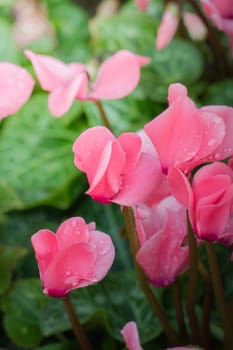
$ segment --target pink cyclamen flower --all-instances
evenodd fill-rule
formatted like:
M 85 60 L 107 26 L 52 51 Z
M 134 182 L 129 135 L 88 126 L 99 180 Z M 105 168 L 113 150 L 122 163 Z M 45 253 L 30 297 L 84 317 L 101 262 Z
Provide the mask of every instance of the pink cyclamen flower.
M 94 200 L 104 204 L 114 202 L 123 205 L 130 206 L 135 205 L 143 201 L 158 185 L 162 176 L 160 164 L 156 157 L 141 151 L 142 143 L 141 137 L 134 133 L 123 133 L 117 138 L 106 128 L 101 126 L 97 126 L 86 130 L 78 137 L 73 146 L 73 151 L 75 156 L 74 161 L 77 168 L 86 173 L 90 188 L 86 193 L 90 195 Z
M 173 194 L 177 199 L 181 203 L 189 210 L 190 219 L 194 232 L 198 238 L 209 241 L 218 242 L 231 246 L 233 241 L 232 221 L 231 223 L 233 211 L 233 172 L 231 168 L 224 163 L 219 162 L 215 162 L 204 166 L 197 171 L 193 177 L 192 186 L 189 182 L 187 178 L 179 169 L 171 168 L 168 174 L 168 179 L 170 183 L 170 187 Z
M 203 8 L 205 12 L 208 17 L 215 25 L 218 29 L 224 31 L 228 36 L 231 49 L 233 56 L 233 7 L 232 0 L 200 0 Z
M 86 224 L 83 218 L 79 217 L 73 217 L 61 223 L 55 235 L 51 230 L 43 229 L 34 234 L 31 239 L 32 243 L 38 263 L 39 271 L 44 293 L 50 296 L 61 298 L 66 296 L 71 290 L 87 286 L 95 283 L 103 279 L 112 265 L 114 259 L 115 251 L 111 238 L 107 234 L 95 230 L 95 223 Z
M 61 116 L 67 112 L 70 108 L 75 99 L 80 100 L 87 100 L 96 101 L 102 99 L 119 99 L 128 95 L 135 89 L 138 84 L 140 77 L 140 67 L 150 62 L 150 58 L 134 54 L 127 50 L 121 50 L 116 53 L 103 62 L 99 69 L 96 79 L 89 92 L 88 90 L 89 78 L 85 65 L 78 63 L 74 63 L 66 64 L 55 58 L 44 55 L 38 55 L 26 49 L 25 54 L 31 61 L 36 72 L 37 76 L 42 88 L 50 93 L 48 103 L 51 114 L 57 117 Z
M 168 196 L 151 206 L 141 205 L 134 208 L 136 227 L 140 243 L 140 247 L 135 258 L 144 271 L 151 283 L 157 287 L 164 287 L 174 282 L 175 278 L 184 272 L 188 268 L 189 258 L 188 246 L 184 244 L 187 234 L 186 211 L 185 207 L 179 204 L 174 197 Z
M 138 8 L 138 9 L 142 11 L 146 11 L 147 7 L 148 7 L 150 0 L 135 0 L 135 4 Z
M 169 85 L 168 95 L 169 107 L 157 117 L 145 125 L 144 129 L 154 145 L 157 151 L 164 173 L 167 173 L 168 169 L 173 166 L 184 169 L 188 172 L 198 165 L 206 162 L 225 159 L 233 154 L 233 141 L 232 137 L 233 129 L 233 108 L 225 106 L 208 106 L 198 109 L 194 103 L 187 95 L 187 88 L 183 85 L 178 83 Z
M 20 108 L 29 98 L 32 92 L 34 85 L 34 81 L 29 73 L 23 68 L 17 65 L 7 62 L 0 62 L 0 74 L 1 78 L 0 87 L 0 120 L 4 118 L 17 112 Z

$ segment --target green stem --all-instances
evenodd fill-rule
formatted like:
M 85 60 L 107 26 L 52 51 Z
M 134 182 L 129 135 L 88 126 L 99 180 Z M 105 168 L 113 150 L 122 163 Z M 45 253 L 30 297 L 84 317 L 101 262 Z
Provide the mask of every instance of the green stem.
M 125 223 L 130 245 L 131 250 L 134 262 L 136 272 L 139 283 L 141 288 L 148 300 L 155 314 L 158 318 L 163 328 L 165 333 L 172 344 L 178 344 L 179 340 L 177 335 L 175 331 L 171 326 L 163 309 L 159 303 L 156 297 L 148 285 L 146 276 L 145 276 L 144 272 L 138 264 L 136 260 L 136 254 L 138 250 L 139 245 L 138 243 L 137 234 L 135 230 L 135 226 L 132 208 L 128 207 L 124 207 L 123 212 Z
M 205 284 L 205 295 L 203 305 L 202 323 L 201 328 L 201 344 L 206 350 L 211 349 L 210 330 L 210 323 L 211 307 L 212 303 L 213 295 L 211 280 L 209 273 L 205 267 L 200 261 L 198 265 L 199 272 L 203 279 Z
M 221 278 L 217 257 L 214 247 L 212 243 L 206 241 L 205 244 L 206 249 L 210 268 L 210 272 L 214 291 L 218 310 L 222 323 L 223 328 L 225 333 L 226 348 L 230 350 L 232 350 L 233 348 L 233 331 L 231 322 L 224 296 L 224 291 Z
M 173 288 L 173 298 L 175 307 L 177 323 L 178 323 L 179 331 L 180 338 L 183 340 L 184 344 L 188 343 L 188 339 L 186 327 L 184 319 L 184 315 L 182 301 L 182 295 L 181 291 L 180 280 L 177 278 L 174 282 L 172 286 Z
M 82 326 L 81 325 L 76 312 L 72 303 L 68 295 L 67 297 L 66 297 L 62 299 L 64 304 L 65 309 L 68 315 L 70 321 L 72 325 L 73 331 L 74 334 L 77 340 L 80 345 L 82 350 L 92 350 L 92 347 L 86 335 Z
M 191 224 L 189 220 L 188 214 L 187 213 L 188 233 L 189 256 L 189 275 L 187 295 L 186 306 L 188 316 L 190 325 L 191 333 L 192 340 L 193 344 L 200 344 L 200 334 L 198 320 L 195 308 L 196 298 L 197 294 L 198 280 L 198 248 L 197 243 L 192 230 Z
M 102 120 L 103 125 L 108 128 L 112 133 L 113 131 L 108 118 L 105 112 L 101 101 L 100 100 L 96 100 L 98 101 L 95 101 L 95 103 L 99 111 L 100 116 Z

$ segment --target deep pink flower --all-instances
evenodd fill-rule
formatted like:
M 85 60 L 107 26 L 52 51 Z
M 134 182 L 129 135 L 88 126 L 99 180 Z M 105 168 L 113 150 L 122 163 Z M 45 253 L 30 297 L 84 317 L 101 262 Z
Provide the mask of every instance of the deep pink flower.
M 225 159 L 233 154 L 233 140 L 231 136 L 233 132 L 233 108 L 225 106 L 208 106 L 198 109 L 192 100 L 188 97 L 186 88 L 181 84 L 171 84 L 169 88 L 168 95 L 169 107 L 161 114 L 145 125 L 145 131 L 150 138 L 157 151 L 164 173 L 166 173 L 169 168 L 174 166 L 189 171 L 198 165 L 206 162 Z
M 125 325 L 121 331 L 121 333 L 125 341 L 126 345 L 129 350 L 143 350 L 143 349 L 140 344 L 139 336 L 137 326 L 135 322 L 131 321 L 126 324 Z
M 113 263 L 115 252 L 111 238 L 106 234 L 95 230 L 95 223 L 86 224 L 84 220 L 80 217 L 73 217 L 63 222 L 59 227 L 56 234 L 47 229 L 43 229 L 34 234 L 31 239 L 37 260 L 44 293 L 53 297 L 64 297 L 73 289 L 84 287 L 95 283 L 103 279 Z
M 184 243 L 187 234 L 186 211 L 185 207 L 179 204 L 174 197 L 170 196 L 163 198 L 158 204 L 155 200 L 155 204 L 150 206 L 142 205 L 135 207 L 134 212 L 135 212 L 136 228 L 140 243 L 140 247 L 136 256 L 137 261 L 142 268 L 152 284 L 158 287 L 162 287 L 166 286 L 174 281 L 176 277 L 182 273 L 187 269 L 189 261 L 189 256 L 188 247 Z
M 96 101 L 102 99 L 119 99 L 128 95 L 136 88 L 140 78 L 140 67 L 150 62 L 150 58 L 134 54 L 130 51 L 124 50 L 119 51 L 102 63 L 99 69 L 96 80 L 88 92 L 88 87 L 89 79 L 85 65 L 78 63 L 74 63 L 66 64 L 55 58 L 44 55 L 38 55 L 26 49 L 25 55 L 31 60 L 42 88 L 50 93 L 49 98 L 49 109 L 52 114 L 57 117 L 61 116 L 67 112 L 75 99 L 82 100 L 89 100 Z
M 0 75 L 1 79 L 0 86 L 0 120 L 12 114 L 16 113 L 23 104 L 27 101 L 31 94 L 34 86 L 34 81 L 29 73 L 23 68 L 17 65 L 7 62 L 0 62 Z
M 186 177 L 179 169 L 171 168 L 168 174 L 168 180 L 169 180 L 172 193 L 180 203 L 184 205 L 189 211 L 190 220 L 192 224 L 194 232 L 200 239 L 216 242 L 217 241 L 227 245 L 231 246 L 233 242 L 232 220 L 233 206 L 233 173 L 229 166 L 224 163 L 218 162 L 214 162 L 214 163 L 206 165 L 199 169 L 195 174 L 191 185 Z
M 132 133 L 124 133 L 116 138 L 107 128 L 100 126 L 96 126 L 85 131 L 78 137 L 73 146 L 73 150 L 75 157 L 74 161 L 77 168 L 86 173 L 90 188 L 85 192 L 95 200 L 105 204 L 113 202 L 123 205 L 130 206 L 135 205 L 143 201 L 159 184 L 162 176 L 160 164 L 156 157 L 142 151 L 142 141 L 139 135 Z
M 233 56 L 233 7 L 232 0 L 200 0 L 203 8 L 205 12 L 208 17 L 215 25 L 218 29 L 223 31 L 228 34 L 230 46 L 231 48 L 232 54 Z

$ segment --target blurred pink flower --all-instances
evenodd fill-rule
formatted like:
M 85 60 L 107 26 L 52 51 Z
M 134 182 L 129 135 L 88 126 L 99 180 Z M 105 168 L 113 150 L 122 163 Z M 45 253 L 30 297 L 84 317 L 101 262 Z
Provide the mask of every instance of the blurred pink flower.
M 233 172 L 231 168 L 224 163 L 219 162 L 215 162 L 204 166 L 198 170 L 195 174 L 191 185 L 186 177 L 181 170 L 175 168 L 171 168 L 168 174 L 168 178 L 170 185 L 171 191 L 177 200 L 189 210 L 190 219 L 194 232 L 200 239 L 216 242 L 220 242 L 228 246 L 233 245 L 233 224 L 232 220 L 233 208 Z
M 121 205 L 132 206 L 144 201 L 147 196 L 159 185 L 162 175 L 160 164 L 156 157 L 148 153 L 142 152 L 142 141 L 139 135 L 132 133 L 124 133 L 116 138 L 107 128 L 100 126 L 96 126 L 85 131 L 78 137 L 73 146 L 74 160 L 76 167 L 80 170 L 86 173 L 90 187 L 86 193 L 90 195 L 95 200 L 104 204 L 114 202 Z
M 51 230 L 43 229 L 34 234 L 31 239 L 37 260 L 44 293 L 50 296 L 61 298 L 67 295 L 71 290 L 87 286 L 95 283 L 103 279 L 112 265 L 115 254 L 115 250 L 111 238 L 106 234 L 95 230 L 95 223 L 86 224 L 84 220 L 80 217 L 73 217 L 61 223 L 55 235 Z
M 155 204 L 150 206 L 144 205 L 139 205 L 134 208 L 136 227 L 140 244 L 140 247 L 135 258 L 153 285 L 159 287 L 163 287 L 172 283 L 175 279 L 178 276 L 188 268 L 189 258 L 188 246 L 184 244 L 187 234 L 186 212 L 186 208 L 178 203 L 176 199 L 171 196 L 167 196 L 158 203 L 156 198 Z
M 169 168 L 175 166 L 188 172 L 198 165 L 206 162 L 225 159 L 233 154 L 233 141 L 232 137 L 233 131 L 233 108 L 225 106 L 209 106 L 197 108 L 194 103 L 187 95 L 187 88 L 183 85 L 178 83 L 176 84 L 171 84 L 169 88 L 168 95 L 169 107 L 157 117 L 145 125 L 144 130 L 150 138 L 156 149 L 165 175 Z
M 29 98 L 32 92 L 34 85 L 34 81 L 29 73 L 23 68 L 17 65 L 7 62 L 0 62 L 0 74 L 1 78 L 0 87 L 0 120 L 4 118 L 17 112 L 20 108 Z
M 148 7 L 150 0 L 135 0 L 135 4 L 138 8 L 138 9 L 142 11 L 146 11 L 147 7 Z
M 75 99 L 96 101 L 102 99 L 119 99 L 128 95 L 136 88 L 140 78 L 140 67 L 150 62 L 150 58 L 134 54 L 126 50 L 121 50 L 116 53 L 103 62 L 99 69 L 96 79 L 89 92 L 89 77 L 86 70 L 86 66 L 80 63 L 74 63 L 66 64 L 55 58 L 44 55 L 38 55 L 26 49 L 25 54 L 31 61 L 35 70 L 42 89 L 50 92 L 48 104 L 51 114 L 57 117 L 61 116 L 67 112 Z
M 233 5 L 232 0 L 200 0 L 203 8 L 205 12 L 208 17 L 215 25 L 218 29 L 224 31 L 228 35 L 231 51 L 233 56 Z

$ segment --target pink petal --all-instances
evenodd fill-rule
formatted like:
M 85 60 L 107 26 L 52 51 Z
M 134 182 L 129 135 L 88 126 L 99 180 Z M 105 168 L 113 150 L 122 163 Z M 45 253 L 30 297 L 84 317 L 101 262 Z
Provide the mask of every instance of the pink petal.
M 184 24 L 188 32 L 191 39 L 196 40 L 203 40 L 206 38 L 207 34 L 207 28 L 204 23 L 199 16 L 194 13 L 189 12 L 185 12 L 183 15 Z
M 31 94 L 34 86 L 34 81 L 29 73 L 25 69 L 14 64 L 5 62 L 0 62 L 0 74 L 1 78 L 0 87 L 0 119 L 2 119 L 9 115 L 16 113 L 23 104 L 27 101 Z
M 90 185 L 89 189 L 86 193 L 90 195 L 93 199 L 102 203 L 107 203 L 111 201 L 115 194 L 119 192 L 122 182 L 122 172 L 124 168 L 125 162 L 125 155 L 121 147 L 119 142 L 115 140 L 107 143 L 102 153 L 101 157 L 99 161 L 98 167 Z
M 183 97 L 181 96 L 172 103 L 168 109 L 167 109 L 158 116 L 144 126 L 145 131 L 150 138 L 156 149 L 164 172 L 166 173 L 169 167 L 176 166 L 193 158 L 200 148 L 201 137 L 203 130 L 203 126 L 200 117 L 200 113 L 194 104 L 192 100 L 187 97 Z
M 177 30 L 179 22 L 179 17 L 178 6 L 175 2 L 171 2 L 166 7 L 160 24 L 158 29 L 156 41 L 156 46 L 157 50 L 161 50 L 167 46 L 170 42 L 174 36 Z
M 212 21 L 221 31 L 222 28 L 222 19 L 220 14 L 218 10 L 213 1 L 207 0 L 200 0 L 202 6 L 206 14 Z
M 56 234 L 58 241 L 60 249 L 65 249 L 70 246 L 77 243 L 87 243 L 89 240 L 89 234 L 88 227 L 85 222 L 83 218 L 79 217 L 73 217 L 64 221 L 59 227 Z
M 73 150 L 75 158 L 74 157 L 74 162 L 77 168 L 86 173 L 89 183 L 91 183 L 96 172 L 98 167 L 99 162 L 106 144 L 106 143 L 115 139 L 114 135 L 106 128 L 101 126 L 97 126 L 86 130 L 77 138 L 73 145 Z
M 118 140 L 122 148 L 125 153 L 126 160 L 125 162 L 124 173 L 126 173 L 134 168 L 140 156 L 140 154 L 142 143 L 141 139 L 137 134 L 133 133 L 122 133 L 118 138 Z
M 131 321 L 126 324 L 121 331 L 121 333 L 125 341 L 126 345 L 129 350 L 143 350 L 140 344 L 139 336 L 138 333 L 137 326 L 135 322 Z
M 87 86 L 88 84 L 88 79 L 85 72 L 81 73 L 65 84 L 55 89 L 49 96 L 48 105 L 49 103 L 49 109 L 52 115 L 59 117 L 65 114 L 70 108 L 75 98 L 82 99 L 86 97 Z
M 124 175 L 123 181 L 120 192 L 115 196 L 112 201 L 121 205 L 132 206 L 136 205 L 145 201 L 148 196 L 157 188 L 161 181 L 162 175 L 160 164 L 158 160 L 154 157 L 148 154 L 142 153 L 140 158 L 135 167 L 132 171 Z
M 94 268 L 94 272 L 96 280 L 99 281 L 103 279 L 111 267 L 114 260 L 115 254 L 115 249 L 112 241 L 110 236 L 101 232 L 97 231 L 94 231 L 90 233 L 90 243 L 96 247 L 97 256 Z
M 76 70 L 74 69 L 74 65 L 67 65 L 61 61 L 53 57 L 45 55 L 38 55 L 26 49 L 25 54 L 31 61 L 36 72 L 38 80 L 39 80 L 40 84 L 43 89 L 48 91 L 52 91 L 67 81 L 76 74 L 81 73 L 85 68 L 83 64 L 76 63 Z
M 146 11 L 147 7 L 148 7 L 150 0 L 135 0 L 135 4 L 138 8 L 138 9 L 142 11 Z
M 221 160 L 226 158 L 232 155 L 233 153 L 233 137 L 232 139 L 233 131 L 233 109 L 232 107 L 222 106 L 208 106 L 200 108 L 201 113 L 212 113 L 216 116 L 211 117 L 214 119 L 217 115 L 217 118 L 221 118 L 223 123 L 225 124 L 225 131 L 224 136 L 222 139 L 222 141 L 214 151 L 210 154 L 209 159 L 213 161 L 216 160 Z M 219 121 L 219 125 L 221 128 L 221 125 Z
M 188 94 L 187 89 L 183 84 L 179 83 L 173 83 L 175 84 L 171 84 L 168 89 L 168 101 L 170 106 L 177 98 L 182 97 L 186 98 Z
M 60 252 L 52 262 L 46 272 L 44 278 L 44 293 L 49 295 L 53 297 L 64 297 L 70 291 L 74 289 L 86 286 L 92 284 L 96 282 L 94 271 L 94 268 L 97 254 L 96 253 L 93 246 L 87 243 L 79 243 L 71 246 L 64 250 L 61 250 Z
M 95 83 L 93 87 L 92 91 L 89 95 L 89 99 L 97 100 L 102 99 L 119 99 L 128 95 L 135 89 L 139 81 L 140 77 L 140 66 L 146 64 L 151 60 L 149 58 L 142 56 L 136 55 L 126 50 L 121 50 L 106 60 L 101 66 Z
M 180 203 L 187 209 L 192 207 L 193 198 L 192 189 L 188 179 L 183 173 L 180 169 L 174 168 L 170 168 L 168 174 L 168 181 L 171 193 L 176 199 Z
M 43 282 L 43 277 L 46 270 L 49 266 L 54 257 L 58 250 L 58 244 L 56 235 L 51 231 L 46 229 L 43 229 L 34 234 L 31 238 L 31 241 L 38 263 L 40 274 L 42 280 Z

